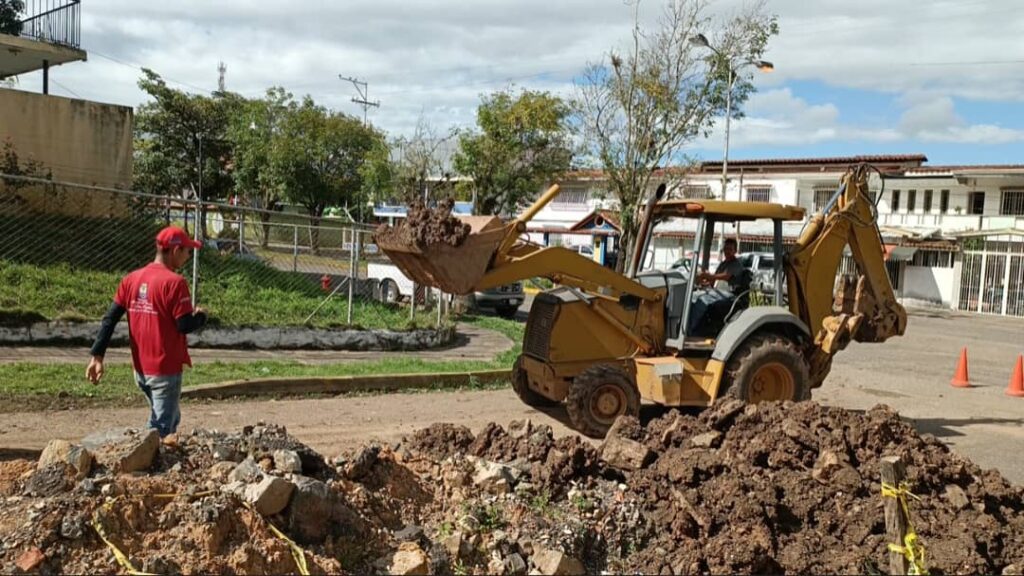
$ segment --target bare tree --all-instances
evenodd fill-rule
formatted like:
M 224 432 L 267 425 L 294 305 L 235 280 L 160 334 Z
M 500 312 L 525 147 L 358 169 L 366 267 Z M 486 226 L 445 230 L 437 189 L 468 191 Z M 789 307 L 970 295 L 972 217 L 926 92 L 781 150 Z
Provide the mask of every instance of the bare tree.
M 669 0 L 654 30 L 643 30 L 639 24 L 639 0 L 633 0 L 634 24 L 631 43 L 625 53 L 610 52 L 607 64 L 592 64 L 577 85 L 575 104 L 586 158 L 604 169 L 610 190 L 618 200 L 622 228 L 617 269 L 621 272 L 632 251 L 639 228 L 638 210 L 659 168 L 684 163 L 683 146 L 699 137 L 709 135 L 714 119 L 725 111 L 727 91 L 731 88 L 733 116 L 740 116 L 737 104 L 743 102 L 753 89 L 749 79 L 735 76 L 733 64 L 737 59 L 757 59 L 763 53 L 770 37 L 777 33 L 776 17 L 766 14 L 759 3 L 722 22 L 705 16 L 706 4 L 701 0 Z M 696 38 L 717 48 L 709 50 L 695 43 Z
M 396 172 L 397 179 L 396 188 L 399 195 L 404 202 L 408 203 L 415 199 L 426 200 L 431 195 L 436 197 L 438 193 L 450 187 L 448 181 L 449 176 L 447 148 L 458 134 L 454 129 L 442 134 L 421 115 L 417 122 L 414 133 L 408 138 L 402 137 L 396 143 L 399 155 Z

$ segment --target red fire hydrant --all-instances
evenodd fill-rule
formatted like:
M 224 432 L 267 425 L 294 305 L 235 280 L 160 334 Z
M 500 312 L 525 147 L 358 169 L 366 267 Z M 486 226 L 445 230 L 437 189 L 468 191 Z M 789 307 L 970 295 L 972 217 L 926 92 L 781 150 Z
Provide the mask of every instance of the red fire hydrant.
M 332 280 L 330 276 L 325 274 L 320 279 L 321 283 L 321 287 L 324 292 L 329 292 L 331 288 L 331 282 Z

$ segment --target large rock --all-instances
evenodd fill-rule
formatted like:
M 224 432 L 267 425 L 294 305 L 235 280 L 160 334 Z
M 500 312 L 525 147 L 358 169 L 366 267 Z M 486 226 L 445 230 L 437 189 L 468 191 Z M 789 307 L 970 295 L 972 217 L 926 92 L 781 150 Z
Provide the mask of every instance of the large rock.
M 303 472 L 301 458 L 297 452 L 290 450 L 276 450 L 273 454 L 274 467 L 279 471 L 290 473 L 299 473 Z
M 475 464 L 475 470 L 472 479 L 473 484 L 484 491 L 495 494 L 503 494 L 511 491 L 516 478 L 518 477 L 518 471 L 508 466 L 498 463 L 489 461 L 482 459 L 478 459 Z
M 295 474 L 292 478 L 295 488 L 286 512 L 288 530 L 295 540 L 304 544 L 321 544 L 328 536 L 335 535 L 356 536 L 366 528 L 361 518 L 345 504 L 327 484 L 315 479 Z
M 654 453 L 641 443 L 620 434 L 620 423 L 624 422 L 624 418 L 618 418 L 609 431 L 601 447 L 601 458 L 609 465 L 620 470 L 633 471 L 643 468 L 653 460 Z
M 241 482 L 245 483 L 254 482 L 260 479 L 263 475 L 263 471 L 255 461 L 251 457 L 244 460 L 233 468 L 227 477 L 228 482 Z
M 393 556 L 391 565 L 389 571 L 392 574 L 405 575 L 425 575 L 429 574 L 429 559 L 426 554 L 416 542 L 405 542 L 400 545 L 397 552 Z
M 539 549 L 531 558 L 539 573 L 547 576 L 578 575 L 585 574 L 585 569 L 580 561 L 560 551 L 545 549 Z
M 150 469 L 159 449 L 160 439 L 158 432 L 152 429 L 141 431 L 130 429 L 114 429 L 87 436 L 80 441 L 83 447 L 92 452 L 98 463 L 111 471 L 116 472 L 128 473 Z
M 845 456 L 830 450 L 822 450 L 811 471 L 812 478 L 825 485 L 831 485 L 850 492 L 857 490 L 861 485 L 862 479 L 858 471 L 852 467 Z
M 52 464 L 59 463 L 65 463 L 70 465 L 76 470 L 76 479 L 81 480 L 89 474 L 93 460 L 92 454 L 85 448 L 71 443 L 65 440 L 56 439 L 50 441 L 42 452 L 36 468 L 40 470 Z
M 278 477 L 266 476 L 260 482 L 247 486 L 245 492 L 245 499 L 252 504 L 258 513 L 265 516 L 277 514 L 287 506 L 291 495 L 295 487 L 292 483 Z
M 32 547 L 21 554 L 16 560 L 15 564 L 22 572 L 31 572 L 41 565 L 45 560 L 45 554 L 37 547 Z

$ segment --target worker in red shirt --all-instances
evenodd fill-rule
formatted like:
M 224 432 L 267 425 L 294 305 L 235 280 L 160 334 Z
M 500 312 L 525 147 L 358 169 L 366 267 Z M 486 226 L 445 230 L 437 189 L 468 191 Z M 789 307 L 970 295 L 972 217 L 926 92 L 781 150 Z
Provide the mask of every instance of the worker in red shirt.
M 112 304 L 101 322 L 101 327 L 91 350 L 92 357 L 88 365 L 86 375 L 93 384 L 98 384 L 104 373 L 104 356 L 116 326 L 124 314 L 128 314 L 129 336 L 136 382 L 149 401 L 151 410 L 148 426 L 157 430 L 163 439 L 175 433 L 180 421 L 180 399 L 183 365 L 192 366 L 187 347 L 186 334 L 194 332 L 206 323 L 207 315 L 200 307 L 194 309 L 186 280 L 176 272 L 191 258 L 193 250 L 201 247 L 201 243 L 192 239 L 180 227 L 170 226 L 160 231 L 156 238 L 156 257 L 152 263 L 130 273 L 121 280 Z

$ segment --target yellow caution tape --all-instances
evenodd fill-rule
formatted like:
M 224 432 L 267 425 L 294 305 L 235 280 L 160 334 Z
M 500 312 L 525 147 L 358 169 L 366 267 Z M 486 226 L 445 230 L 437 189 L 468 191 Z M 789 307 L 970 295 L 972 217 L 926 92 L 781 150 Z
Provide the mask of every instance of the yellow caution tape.
M 887 548 L 891 551 L 903 554 L 909 563 L 908 575 L 928 575 L 925 565 L 925 550 L 923 545 L 919 543 L 918 537 L 912 525 L 907 497 L 920 501 L 920 498 L 911 492 L 907 483 L 901 482 L 898 487 L 882 482 L 882 496 L 897 499 L 905 515 L 907 523 L 907 533 L 903 539 L 902 545 L 889 543 Z
M 99 509 L 93 513 L 92 524 L 94 529 L 102 540 L 111 550 L 118 563 L 132 576 L 159 576 L 155 574 L 141 571 L 136 569 L 125 554 L 115 545 L 109 540 L 105 531 L 99 519 Z M 107 502 L 103 507 L 104 510 L 110 510 L 112 502 Z
M 309 576 L 309 572 L 304 550 L 277 528 L 268 520 L 264 519 L 265 523 L 273 534 L 283 541 L 290 547 L 292 555 L 301 576 Z M 260 517 L 262 517 L 249 502 L 244 502 L 247 508 Z

